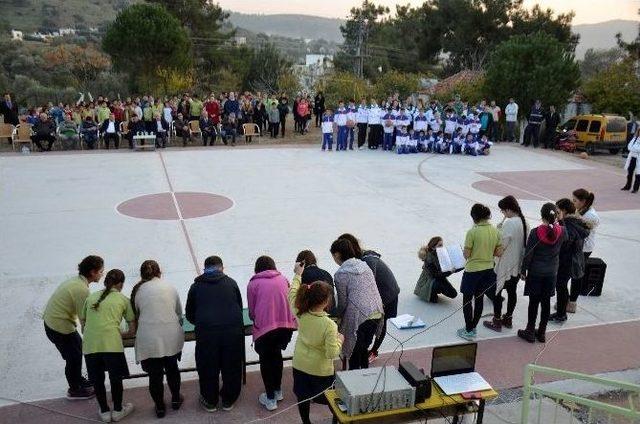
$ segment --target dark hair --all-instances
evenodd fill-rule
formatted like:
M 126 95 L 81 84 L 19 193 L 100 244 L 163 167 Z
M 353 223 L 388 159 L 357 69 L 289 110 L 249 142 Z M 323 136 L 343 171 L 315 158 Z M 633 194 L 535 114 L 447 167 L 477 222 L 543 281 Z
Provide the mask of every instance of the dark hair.
M 356 257 L 356 253 L 352 244 L 348 239 L 344 238 L 339 238 L 332 243 L 330 250 L 331 254 L 339 253 L 342 261 L 345 261 L 352 258 Z
M 558 209 L 565 213 L 572 214 L 576 213 L 576 209 L 574 204 L 570 199 L 566 198 L 562 198 L 556 202 L 556 205 Z
M 304 250 L 300 252 L 299 252 L 296 258 L 296 262 L 304 262 L 306 267 L 307 266 L 311 265 L 315 265 L 317 264 L 317 260 L 315 256 L 312 251 L 308 250 Z
M 351 244 L 353 248 L 356 257 L 360 259 L 363 255 L 362 249 L 357 238 L 353 235 L 349 233 L 344 233 L 337 238 L 341 239 L 345 239 L 348 240 Z
M 572 192 L 573 196 L 585 203 L 584 207 L 579 210 L 579 214 L 583 215 L 591 208 L 593 204 L 595 199 L 595 195 L 587 190 L 583 188 L 579 188 Z
M 501 199 L 498 203 L 498 207 L 502 210 L 509 210 L 517 214 L 520 218 L 522 223 L 523 229 L 524 238 L 523 243 L 526 247 L 527 236 L 527 232 L 526 221 L 518 202 L 514 196 L 509 195 Z
M 89 255 L 82 260 L 78 265 L 78 269 L 79 275 L 89 278 L 92 271 L 98 271 L 103 268 L 104 262 L 102 258 L 98 256 L 94 255 Z
M 427 245 L 427 250 L 430 251 L 434 251 L 437 245 L 443 240 L 442 237 L 438 236 L 435 236 L 430 239 Z
M 491 218 L 491 212 L 489 208 L 482 204 L 477 203 L 472 206 L 470 214 L 475 224 L 477 223 Z
M 275 262 L 271 257 L 267 256 L 261 256 L 256 260 L 255 264 L 254 271 L 256 274 L 264 271 L 271 270 L 276 270 L 276 266 Z
M 149 281 L 154 278 L 159 278 L 161 275 L 161 271 L 158 263 L 154 260 L 145 260 L 140 267 L 140 281 L 133 287 L 130 299 L 130 302 L 133 310 L 136 311 L 136 315 L 138 315 L 135 305 L 135 298 L 140 287 L 145 283 Z
M 106 275 L 104 280 L 104 284 L 105 288 L 101 295 L 97 301 L 92 307 L 95 311 L 98 309 L 100 304 L 110 293 L 113 287 L 125 281 L 125 276 L 122 270 L 116 269 L 111 269 Z
M 554 226 L 557 220 L 558 211 L 555 204 L 548 202 L 543 205 L 540 212 L 541 218 L 547 222 L 548 224 L 546 231 L 547 231 L 547 237 L 553 240 L 555 231 Z
M 331 305 L 332 299 L 333 291 L 330 285 L 323 281 L 316 281 L 310 284 L 301 284 L 297 293 L 295 301 L 295 306 L 297 310 L 297 316 L 299 317 L 322 304 L 328 300 Z
M 223 266 L 223 262 L 221 258 L 217 256 L 210 256 L 205 259 L 204 266 L 206 268 L 216 267 L 218 268 Z

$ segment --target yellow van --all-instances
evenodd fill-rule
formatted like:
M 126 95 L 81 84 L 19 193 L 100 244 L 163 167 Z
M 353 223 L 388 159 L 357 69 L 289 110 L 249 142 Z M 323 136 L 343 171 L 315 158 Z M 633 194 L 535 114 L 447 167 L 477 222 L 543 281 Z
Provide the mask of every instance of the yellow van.
M 617 154 L 622 148 L 626 146 L 627 122 L 625 118 L 619 115 L 603 114 L 587 114 L 583 115 L 578 115 L 570 119 L 558 127 L 558 136 L 563 137 L 569 132 L 575 133 L 575 137 L 576 147 L 584 149 L 591 155 L 596 149 L 606 149 L 613 154 Z

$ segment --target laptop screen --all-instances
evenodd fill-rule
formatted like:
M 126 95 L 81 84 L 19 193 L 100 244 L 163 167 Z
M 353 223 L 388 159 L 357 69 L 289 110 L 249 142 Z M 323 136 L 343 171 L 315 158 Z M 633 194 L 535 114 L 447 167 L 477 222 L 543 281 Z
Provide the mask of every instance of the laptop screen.
M 431 376 L 435 377 L 458 374 L 471 372 L 475 371 L 475 367 L 477 343 L 469 343 L 450 346 L 437 347 L 433 349 L 431 368 Z

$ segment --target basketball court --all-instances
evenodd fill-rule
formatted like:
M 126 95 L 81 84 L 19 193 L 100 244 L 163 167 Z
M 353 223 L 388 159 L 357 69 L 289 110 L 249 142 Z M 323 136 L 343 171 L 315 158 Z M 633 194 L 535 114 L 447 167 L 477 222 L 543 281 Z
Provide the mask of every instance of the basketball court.
M 400 156 L 383 151 L 321 152 L 315 147 L 171 149 L 154 152 L 86 152 L 0 156 L 0 262 L 0 328 L 3 348 L 0 352 L 0 396 L 23 401 L 60 398 L 66 389 L 62 361 L 44 334 L 41 314 L 49 296 L 60 282 L 75 273 L 77 263 L 89 253 L 103 256 L 106 269 L 121 268 L 127 276 L 124 292 L 128 295 L 137 280 L 139 265 L 148 258 L 159 261 L 165 279 L 176 286 L 184 302 L 189 287 L 207 255 L 222 256 L 226 273 L 237 281 L 244 296 L 256 257 L 265 254 L 272 256 L 281 272 L 291 277 L 294 258 L 301 249 L 311 249 L 319 259 L 319 265 L 332 273 L 338 268 L 329 255 L 330 244 L 340 233 L 351 232 L 367 247 L 378 251 L 394 272 L 401 287 L 399 313 L 415 314 L 434 327 L 415 336 L 401 347 L 415 357 L 427 347 L 460 341 L 454 331 L 462 326 L 461 297 L 436 304 L 425 304 L 412 294 L 422 266 L 416 255 L 419 247 L 438 234 L 448 243 L 462 243 L 467 229 L 472 225 L 468 210 L 475 201 L 492 207 L 494 224 L 503 219 L 496 205 L 501 196 L 512 193 L 519 199 L 530 224 L 536 225 L 542 202 L 570 196 L 573 190 L 582 186 L 596 193 L 595 207 L 601 218 L 594 255 L 603 258 L 609 267 L 602 297 L 580 298 L 578 313 L 562 326 L 550 325 L 550 331 L 561 329 L 549 344 L 549 362 L 541 345 L 522 344 L 513 338 L 526 319 L 526 299 L 521 297 L 514 317 L 514 329 L 498 334 L 479 326 L 479 339 L 484 341 L 487 368 L 493 351 L 507 363 L 510 349 L 521 359 L 493 373 L 489 380 L 495 387 L 514 387 L 522 378 L 520 361 L 538 359 L 547 366 L 566 366 L 579 341 L 588 338 L 593 345 L 606 335 L 608 345 L 638 332 L 640 293 L 637 289 L 637 276 L 640 272 L 640 196 L 618 190 L 624 183 L 624 170 L 563 154 L 498 144 L 487 158 L 420 154 Z M 617 359 L 620 367 L 640 367 L 638 356 L 628 350 Z M 611 357 L 601 351 L 600 366 L 589 359 L 592 373 L 613 368 Z M 186 344 L 181 367 L 194 367 L 193 344 Z M 390 334 L 403 341 L 420 330 L 398 330 L 389 325 Z M 392 351 L 399 345 L 388 336 L 381 350 Z M 243 402 L 256 403 L 253 391 L 242 394 Z M 146 384 L 146 380 L 126 381 L 125 389 Z M 127 354 L 132 372 L 138 372 L 131 350 Z M 459 287 L 461 273 L 450 277 L 455 287 Z M 257 357 L 247 338 L 248 357 Z M 260 387 L 259 375 L 249 381 Z M 485 302 L 485 314 L 493 309 Z

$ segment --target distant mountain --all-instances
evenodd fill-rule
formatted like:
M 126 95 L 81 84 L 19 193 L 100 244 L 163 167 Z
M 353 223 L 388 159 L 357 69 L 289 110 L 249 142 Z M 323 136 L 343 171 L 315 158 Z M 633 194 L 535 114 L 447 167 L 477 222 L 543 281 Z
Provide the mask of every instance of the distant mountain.
M 613 20 L 592 24 L 573 25 L 573 32 L 580 34 L 580 42 L 576 49 L 576 58 L 582 59 L 587 49 L 591 48 L 598 49 L 608 49 L 616 46 L 615 33 L 621 33 L 624 40 L 629 41 L 633 40 L 638 35 L 638 21 L 628 20 Z
M 246 14 L 234 12 L 230 12 L 230 21 L 234 26 L 246 29 L 254 33 L 264 33 L 268 35 L 277 35 L 290 38 L 315 39 L 322 39 L 335 42 L 342 43 L 342 37 L 339 27 L 343 24 L 343 20 L 306 15 L 288 14 L 272 14 L 268 15 L 258 14 Z

